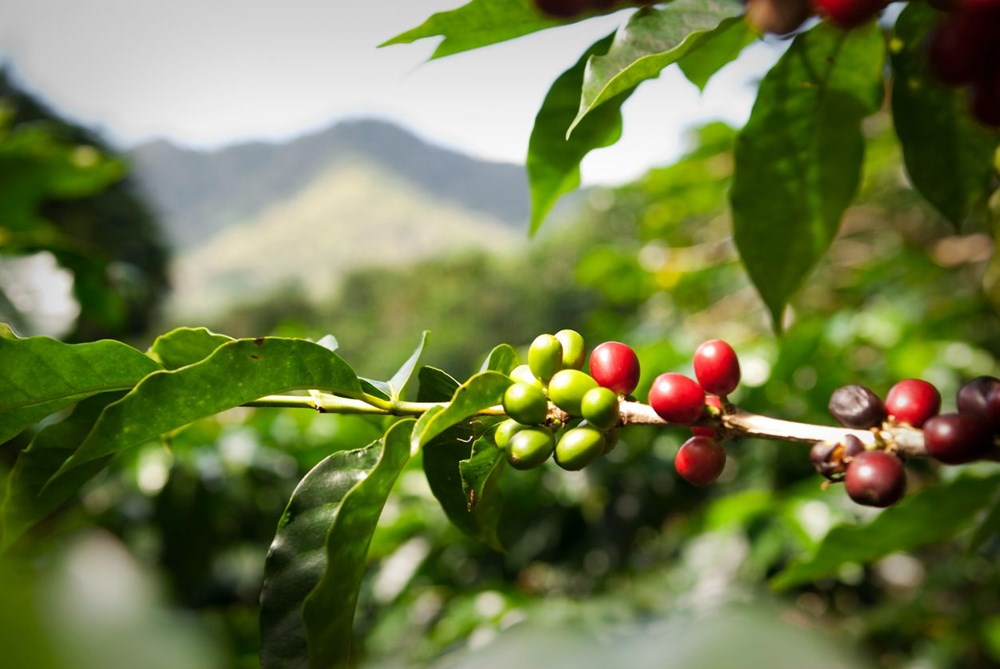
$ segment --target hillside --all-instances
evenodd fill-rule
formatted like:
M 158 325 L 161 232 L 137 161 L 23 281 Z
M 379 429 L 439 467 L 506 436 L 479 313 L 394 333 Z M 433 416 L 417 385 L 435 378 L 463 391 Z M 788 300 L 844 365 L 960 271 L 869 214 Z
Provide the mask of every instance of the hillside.
M 190 150 L 161 140 L 138 146 L 128 155 L 140 184 L 162 217 L 167 237 L 176 249 L 185 250 L 198 246 L 226 227 L 243 224 L 278 202 L 292 198 L 308 184 L 335 166 L 363 161 L 404 180 L 436 199 L 498 220 L 513 228 L 525 230 L 528 213 L 527 181 L 521 166 L 483 161 L 430 144 L 394 124 L 373 120 L 359 120 L 336 124 L 327 129 L 281 143 L 255 142 L 243 143 L 212 151 Z

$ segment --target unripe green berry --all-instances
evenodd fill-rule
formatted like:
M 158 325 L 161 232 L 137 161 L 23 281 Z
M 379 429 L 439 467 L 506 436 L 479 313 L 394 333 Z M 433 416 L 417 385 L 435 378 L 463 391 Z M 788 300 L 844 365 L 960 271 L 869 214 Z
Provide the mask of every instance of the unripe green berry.
M 605 430 L 617 424 L 619 420 L 619 399 L 617 394 L 612 390 L 602 387 L 597 387 L 589 390 L 585 393 L 581 401 L 581 416 L 598 429 Z
M 552 455 L 555 446 L 552 432 L 546 428 L 538 427 L 526 427 L 512 436 L 505 451 L 506 458 L 513 467 L 520 470 L 527 470 L 540 466 Z
M 542 381 L 535 377 L 527 364 L 517 365 L 510 373 L 509 377 L 516 382 L 536 386 L 539 388 L 545 387 Z
M 552 378 L 554 374 L 561 369 L 563 356 L 562 343 L 552 334 L 543 334 L 535 338 L 529 348 L 528 357 L 528 365 L 533 375 L 544 382 Z
M 494 435 L 494 440 L 498 448 L 503 449 L 507 448 L 512 437 L 518 432 L 527 427 L 513 419 L 508 419 L 501 422 L 496 428 Z
M 562 329 L 553 336 L 560 342 L 562 349 L 562 369 L 581 369 L 585 360 L 585 345 L 583 337 L 576 331 L 569 329 Z
M 543 391 L 536 386 L 523 383 L 514 383 L 505 390 L 502 402 L 504 409 L 508 416 L 520 423 L 527 425 L 541 424 L 545 421 L 548 411 L 548 401 Z
M 550 398 L 557 406 L 573 416 L 582 416 L 581 403 L 584 395 L 590 390 L 598 387 L 597 382 L 592 377 L 581 371 L 569 369 L 559 371 L 550 380 L 548 389 Z
M 614 450 L 617 446 L 620 440 L 620 435 L 617 429 L 607 430 L 604 434 L 605 444 L 604 450 L 602 455 L 606 455 Z
M 576 471 L 583 468 L 605 452 L 605 439 L 603 434 L 598 430 L 592 427 L 577 427 L 566 431 L 555 446 L 555 458 L 558 465 L 564 469 Z

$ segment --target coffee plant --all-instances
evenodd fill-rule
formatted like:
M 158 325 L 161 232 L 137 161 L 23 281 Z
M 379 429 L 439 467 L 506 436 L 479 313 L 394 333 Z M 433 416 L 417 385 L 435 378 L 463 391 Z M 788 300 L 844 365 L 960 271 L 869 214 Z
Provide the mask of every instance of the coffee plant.
M 267 557 L 260 599 L 260 658 L 263 667 L 350 667 L 356 610 L 377 523 L 407 465 L 419 458 L 428 485 L 454 527 L 474 539 L 500 551 L 501 479 L 544 467 L 576 471 L 599 467 L 631 429 L 674 430 L 686 439 L 673 455 L 676 474 L 694 486 L 707 486 L 726 476 L 727 452 L 749 438 L 800 444 L 802 460 L 817 470 L 816 486 L 839 488 L 858 506 L 889 508 L 870 523 L 832 530 L 811 555 L 799 556 L 771 579 L 775 588 L 788 588 L 829 576 L 848 563 L 863 562 L 954 535 L 954 522 L 928 522 L 902 538 L 888 531 L 896 520 L 943 513 L 986 514 L 972 542 L 977 547 L 991 540 L 1000 521 L 993 499 L 1000 477 L 993 463 L 1000 459 L 1000 379 L 984 374 L 962 385 L 953 404 L 927 379 L 902 378 L 884 394 L 854 382 L 831 392 L 828 411 L 839 425 L 783 420 L 780 404 L 768 415 L 746 411 L 732 401 L 745 375 L 737 349 L 719 338 L 700 343 L 685 366 L 642 370 L 640 355 L 625 341 L 587 342 L 572 328 L 540 334 L 523 350 L 499 343 L 467 379 L 421 363 L 427 336 L 388 380 L 368 379 L 340 355 L 336 338 L 230 337 L 202 328 L 180 328 L 161 335 L 144 351 L 113 339 L 71 344 L 44 337 L 20 337 L 8 326 L 0 334 L 0 442 L 25 439 L 6 481 L 0 513 L 0 551 L 21 556 L 115 459 L 151 442 L 170 441 L 200 420 L 244 406 L 368 417 L 379 433 L 325 456 L 297 483 L 276 530 Z M 779 334 L 787 324 L 786 306 L 831 244 L 860 186 L 869 125 L 888 108 L 910 182 L 928 203 L 957 228 L 994 231 L 1000 91 L 1000 2 L 980 0 L 893 5 L 862 0 L 678 0 L 668 3 L 472 0 L 388 41 L 388 45 L 441 36 L 433 57 L 450 55 L 602 14 L 626 10 L 621 28 L 592 45 L 552 86 L 536 118 L 527 160 L 535 232 L 560 197 L 579 186 L 581 161 L 589 152 L 613 144 L 622 132 L 621 106 L 640 85 L 674 63 L 699 89 L 756 39 L 783 35 L 784 54 L 762 80 L 750 119 L 737 136 L 729 203 L 735 247 Z M 930 485 L 908 495 L 908 469 L 962 484 L 962 509 L 941 502 L 951 489 Z M 948 468 L 972 463 L 978 473 L 957 480 Z

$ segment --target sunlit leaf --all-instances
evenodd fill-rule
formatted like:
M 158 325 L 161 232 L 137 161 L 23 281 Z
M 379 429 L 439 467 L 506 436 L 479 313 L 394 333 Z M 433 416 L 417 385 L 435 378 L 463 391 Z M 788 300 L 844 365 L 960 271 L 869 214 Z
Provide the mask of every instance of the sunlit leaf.
M 419 388 L 418 393 L 418 402 L 444 402 L 450 400 L 460 386 L 459 381 L 440 369 L 428 366 L 423 366 L 418 373 Z
M 109 406 L 76 452 L 64 465 L 57 476 L 73 467 L 145 442 L 167 432 L 184 426 L 196 420 L 265 396 L 297 389 L 313 389 L 349 396 L 358 396 L 361 390 L 357 377 L 345 361 L 336 354 L 314 343 L 303 340 L 274 338 L 236 340 L 223 345 L 201 362 L 175 370 L 158 372 L 148 376 L 121 400 Z
M 456 9 L 435 13 L 421 25 L 397 35 L 379 46 L 408 43 L 431 37 L 444 37 L 433 53 L 432 59 L 441 57 L 512 39 L 541 30 L 561 25 L 559 21 L 547 18 L 535 9 L 531 0 L 472 0 L 466 4 Z
M 724 30 L 744 13 L 744 5 L 738 0 L 675 0 L 660 9 L 648 8 L 635 13 L 617 32 L 606 54 L 592 56 L 587 63 L 578 114 L 570 127 L 571 134 L 584 118 L 599 105 L 632 90 L 643 81 L 658 77 L 662 70 L 677 61 L 716 33 Z
M 74 452 L 76 445 L 80 443 L 91 429 L 107 405 L 121 397 L 120 391 L 92 396 L 78 403 L 70 416 L 39 431 L 35 436 L 27 449 L 20 453 L 9 478 L 0 515 L 0 548 L 5 549 L 14 543 L 23 533 L 58 509 L 75 495 L 83 485 L 106 465 L 110 457 L 100 458 L 72 471 L 53 485 L 42 490 L 48 480 Z
M 369 546 L 380 514 L 393 485 L 409 458 L 411 419 L 393 425 L 383 438 L 364 448 L 334 453 L 315 466 L 298 485 L 283 515 L 267 557 L 261 599 L 261 664 L 264 669 L 315 667 L 329 668 L 349 666 L 354 613 Z
M 772 586 L 778 589 L 784 589 L 834 575 L 842 565 L 851 563 L 866 564 L 891 553 L 909 550 L 954 536 L 972 523 L 976 513 L 992 499 L 1000 482 L 1000 473 L 985 477 L 963 475 L 945 484 L 922 490 L 905 498 L 896 505 L 882 512 L 867 524 L 838 526 L 829 532 L 812 556 L 793 563 L 773 579 Z
M 909 3 L 896 20 L 891 53 L 894 76 L 892 103 L 894 125 L 901 144 L 907 172 L 914 187 L 952 223 L 959 226 L 977 207 L 982 207 L 988 194 L 998 136 L 977 123 L 970 117 L 965 91 L 960 88 L 948 88 L 936 82 L 929 69 L 925 45 L 929 33 L 940 21 L 941 14 L 924 3 Z
M 763 80 L 750 118 L 737 140 L 731 201 L 735 241 L 747 271 L 771 313 L 776 331 L 780 329 L 785 305 L 835 237 L 843 213 L 858 191 L 865 143 L 860 126 L 862 119 L 878 110 L 881 101 L 884 41 L 876 23 L 847 32 L 822 23 L 800 35 Z
M 80 344 L 66 344 L 47 337 L 14 338 L 0 337 L 0 444 L 46 416 L 93 394 L 131 388 L 147 375 L 160 369 L 156 362 L 139 351 L 119 342 L 109 340 Z
M 456 390 L 449 404 L 441 410 L 424 414 L 413 431 L 413 450 L 418 450 L 447 429 L 464 421 L 483 410 L 501 404 L 504 392 L 513 382 L 507 375 L 489 371 L 475 375 Z
M 390 393 L 391 399 L 400 399 L 409 383 L 418 362 L 426 345 L 428 336 L 428 332 L 424 331 L 417 347 L 411 355 L 387 383 Z
M 757 37 L 746 21 L 732 21 L 711 32 L 697 48 L 690 51 L 678 61 L 679 67 L 687 79 L 701 90 L 705 88 L 709 80 L 722 68 L 737 58 L 745 47 L 755 41 Z
M 490 371 L 494 371 L 504 374 L 508 374 L 521 362 L 517 353 L 509 344 L 500 344 L 493 349 L 487 357 L 480 370 L 481 372 Z
M 584 157 L 592 150 L 609 146 L 618 141 L 622 132 L 621 106 L 634 89 L 626 90 L 590 115 L 576 128 L 571 136 L 565 136 L 579 109 L 580 90 L 583 84 L 586 64 L 592 55 L 605 53 L 610 45 L 612 36 L 608 36 L 592 45 L 575 65 L 558 77 L 549 90 L 535 119 L 529 143 L 526 165 L 532 201 L 531 232 L 537 231 L 547 214 L 562 195 L 578 187 L 581 180 L 580 165 Z
M 212 332 L 205 328 L 179 328 L 156 338 L 150 348 L 149 355 L 160 363 L 164 369 L 173 370 L 197 362 L 207 357 L 223 344 L 234 340 L 230 337 Z

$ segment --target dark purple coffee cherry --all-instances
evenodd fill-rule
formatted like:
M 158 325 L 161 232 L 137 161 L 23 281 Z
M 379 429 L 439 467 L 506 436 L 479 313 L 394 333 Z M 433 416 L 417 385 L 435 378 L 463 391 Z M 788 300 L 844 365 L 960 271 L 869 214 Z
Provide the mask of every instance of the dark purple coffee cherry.
M 990 376 L 980 376 L 968 382 L 959 389 L 956 399 L 956 405 L 959 413 L 978 415 L 986 420 L 994 433 L 1000 432 L 1000 379 Z
M 847 464 L 856 456 L 865 451 L 864 443 L 857 437 L 849 434 L 845 436 L 842 442 L 829 441 L 816 443 L 811 449 L 810 456 L 815 469 L 822 475 L 832 481 L 839 481 L 843 479 Z
M 870 389 L 861 385 L 852 384 L 839 388 L 832 394 L 828 404 L 828 410 L 843 426 L 859 429 L 865 429 L 879 426 L 886 420 L 887 414 L 885 405 L 879 396 Z
M 944 464 L 960 464 L 982 459 L 993 447 L 993 436 L 988 422 L 979 415 L 970 413 L 949 413 L 936 416 L 928 420 L 924 426 L 924 442 L 929 455 Z
M 906 479 L 903 464 L 897 456 L 883 451 L 866 451 L 853 457 L 847 466 L 844 481 L 846 490 L 851 499 L 861 505 L 877 507 L 889 507 L 903 497 L 906 489 Z

